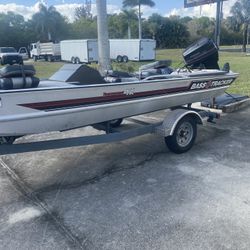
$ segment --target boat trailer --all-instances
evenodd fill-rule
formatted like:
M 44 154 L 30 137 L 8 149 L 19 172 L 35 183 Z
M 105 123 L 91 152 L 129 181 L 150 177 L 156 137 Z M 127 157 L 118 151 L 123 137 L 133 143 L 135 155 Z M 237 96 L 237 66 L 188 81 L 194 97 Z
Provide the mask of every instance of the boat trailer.
M 0 155 L 5 155 L 41 151 L 60 149 L 90 145 L 108 143 L 122 141 L 147 134 L 157 134 L 163 136 L 167 145 L 172 152 L 179 153 L 183 153 L 189 150 L 193 146 L 196 136 L 197 131 L 196 124 L 203 124 L 206 122 L 210 122 L 214 123 L 214 119 L 219 119 L 219 114 L 209 111 L 191 108 L 191 105 L 186 107 L 179 107 L 172 109 L 170 113 L 160 122 L 150 123 L 134 118 L 125 118 L 130 122 L 135 123 L 138 127 L 125 130 L 122 129 L 123 126 L 114 129 L 109 121 L 101 124 L 93 125 L 94 128 L 98 130 L 104 130 L 106 134 L 97 135 L 74 137 L 59 139 L 55 139 L 31 142 L 8 144 L 4 144 L 0 145 Z

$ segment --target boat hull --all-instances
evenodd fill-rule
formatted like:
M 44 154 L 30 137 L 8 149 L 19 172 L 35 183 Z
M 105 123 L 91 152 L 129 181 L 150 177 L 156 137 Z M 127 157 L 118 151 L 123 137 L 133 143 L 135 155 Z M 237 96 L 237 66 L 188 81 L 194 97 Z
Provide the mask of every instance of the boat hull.
M 33 112 L 21 112 L 18 114 L 1 116 L 0 121 L 0 136 L 15 136 L 40 133 L 52 131 L 62 131 L 94 124 L 110 120 L 127 117 L 147 113 L 172 107 L 201 101 L 202 100 L 215 97 L 223 93 L 228 86 L 223 86 L 221 87 L 202 90 L 197 90 L 186 92 L 175 93 L 156 96 L 129 100 L 124 100 L 108 103 L 71 108 L 50 110 L 42 111 L 41 110 Z

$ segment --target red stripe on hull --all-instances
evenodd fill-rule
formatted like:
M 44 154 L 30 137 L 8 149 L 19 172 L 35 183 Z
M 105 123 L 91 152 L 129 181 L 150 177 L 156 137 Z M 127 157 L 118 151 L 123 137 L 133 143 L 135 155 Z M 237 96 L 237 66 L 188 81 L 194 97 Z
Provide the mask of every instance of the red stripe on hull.
M 149 91 L 139 92 L 129 95 L 124 94 L 124 92 L 119 92 L 109 93 L 105 92 L 103 96 L 76 99 L 62 100 L 58 101 L 46 102 L 33 103 L 19 104 L 21 106 L 40 110 L 53 109 L 66 107 L 91 104 L 91 105 L 95 104 L 99 104 L 103 102 L 110 102 L 133 99 L 141 97 L 141 98 L 146 97 L 150 97 L 154 96 L 180 92 L 185 91 L 189 89 L 189 85 L 188 87 L 182 87 L 169 89 L 165 89 Z

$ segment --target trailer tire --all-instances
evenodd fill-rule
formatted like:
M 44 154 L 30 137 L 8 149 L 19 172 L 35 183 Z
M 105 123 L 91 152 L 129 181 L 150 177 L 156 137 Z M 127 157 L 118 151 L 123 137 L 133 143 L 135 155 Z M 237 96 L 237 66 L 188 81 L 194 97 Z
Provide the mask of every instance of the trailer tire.
M 172 136 L 165 137 L 165 142 L 169 149 L 173 152 L 179 154 L 184 153 L 191 149 L 195 141 L 197 133 L 197 121 L 190 116 L 186 116 L 181 119 L 176 126 L 174 132 Z
M 47 58 L 48 62 L 53 62 L 53 57 L 52 56 L 48 56 Z
M 37 60 L 37 56 L 33 55 L 33 61 L 36 62 Z
M 117 62 L 120 63 L 123 61 L 123 57 L 120 55 L 118 55 L 116 59 Z
M 75 64 L 80 64 L 80 60 L 77 56 L 75 59 Z
M 75 64 L 75 57 L 71 57 L 71 60 L 70 60 L 72 64 Z
M 122 118 L 118 119 L 112 120 L 110 121 L 110 125 L 112 128 L 116 128 L 120 126 L 123 120 Z
M 122 60 L 125 64 L 126 63 L 129 61 L 128 56 L 124 55 L 122 58 Z

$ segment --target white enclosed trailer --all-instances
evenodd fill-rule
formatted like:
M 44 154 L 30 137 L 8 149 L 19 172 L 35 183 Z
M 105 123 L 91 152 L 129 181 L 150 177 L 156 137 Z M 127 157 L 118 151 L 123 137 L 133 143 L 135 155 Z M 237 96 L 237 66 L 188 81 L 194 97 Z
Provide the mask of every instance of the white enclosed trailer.
M 61 57 L 60 44 L 58 43 L 49 42 L 45 43 L 38 42 L 36 43 L 32 43 L 30 47 L 30 54 L 31 58 L 35 61 L 39 59 L 44 59 L 47 61 L 61 60 L 60 59 Z
M 86 63 L 97 62 L 98 60 L 98 44 L 96 39 L 88 39 L 86 40 L 67 40 L 61 41 L 60 46 L 61 44 L 61 59 L 64 61 L 69 61 L 76 64 L 81 63 Z
M 156 46 L 156 41 L 151 39 L 110 39 L 110 58 L 113 59 L 117 60 L 119 62 L 127 62 L 128 60 L 135 61 L 146 61 L 155 60 L 155 56 L 156 56 L 155 52 Z

